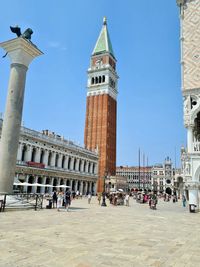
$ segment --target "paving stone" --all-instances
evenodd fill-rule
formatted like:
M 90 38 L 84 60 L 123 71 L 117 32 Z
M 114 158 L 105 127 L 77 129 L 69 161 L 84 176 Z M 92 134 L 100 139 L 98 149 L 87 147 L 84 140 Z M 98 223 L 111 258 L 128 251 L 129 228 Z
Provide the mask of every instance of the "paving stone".
M 56 209 L 36 211 L 29 210 L 25 211 L 8 212 L 0 214 L 0 267 L 94 267 L 165 267 L 200 266 L 200 245 L 199 224 L 200 214 L 190 214 L 186 209 L 182 207 L 180 202 L 176 203 L 171 203 L 159 201 L 157 210 L 153 211 L 149 209 L 148 205 L 142 205 L 137 203 L 131 199 L 131 203 L 130 207 L 119 206 L 115 207 L 111 206 L 102 207 L 97 204 L 97 200 L 93 197 L 89 206 L 86 199 L 72 201 L 72 208 L 70 212 L 57 212 Z

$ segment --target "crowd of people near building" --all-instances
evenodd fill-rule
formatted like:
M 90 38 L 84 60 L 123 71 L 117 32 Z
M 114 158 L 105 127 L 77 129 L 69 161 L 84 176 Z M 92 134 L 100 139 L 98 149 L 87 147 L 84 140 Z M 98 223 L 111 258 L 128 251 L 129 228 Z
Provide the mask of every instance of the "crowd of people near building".
M 61 190 L 54 190 L 52 194 L 53 195 L 46 195 L 45 199 L 50 202 L 46 206 L 47 209 L 55 208 L 59 211 L 62 209 L 69 211 L 69 208 L 71 204 L 72 200 L 78 199 L 82 199 L 84 197 L 83 196 L 82 193 L 77 190 L 76 192 L 74 191 L 71 192 L 70 188 L 66 188 L 65 190 L 59 189 Z M 84 196 L 85 198 L 86 196 L 88 200 L 88 204 L 92 203 L 91 202 L 92 197 L 92 193 L 90 192 Z
M 166 202 L 172 201 L 174 203 L 178 202 L 178 199 L 181 199 L 183 207 L 186 207 L 187 198 L 183 194 L 181 198 L 177 196 L 175 191 L 172 196 L 166 193 L 159 193 L 155 191 L 149 190 L 139 190 L 134 190 L 127 192 L 121 190 L 113 192 L 109 192 L 105 193 L 105 198 L 107 203 L 114 206 L 130 206 L 130 199 L 132 198 L 136 203 L 143 204 L 148 204 L 150 209 L 156 209 L 158 201 L 162 200 Z M 59 212 L 61 209 L 68 211 L 71 204 L 72 200 L 86 198 L 89 205 L 91 202 L 92 198 L 95 198 L 92 193 L 93 192 L 89 192 L 83 196 L 78 190 L 75 192 L 71 192 L 70 188 L 66 188 L 65 190 L 60 189 L 59 191 L 54 190 L 53 194 L 45 199 L 49 200 L 49 205 L 46 206 L 46 208 L 56 208 Z M 101 205 L 103 200 L 103 193 L 98 193 L 96 196 L 98 205 Z
M 150 208 L 155 209 L 156 209 L 156 205 L 158 204 L 158 199 L 161 200 L 165 201 L 163 202 L 168 202 L 172 201 L 174 203 L 178 202 L 178 198 L 182 200 L 183 207 L 186 207 L 186 204 L 187 200 L 185 195 L 184 194 L 180 197 L 178 197 L 176 191 L 174 191 L 172 195 L 162 192 L 153 191 L 149 190 L 136 190 L 132 192 L 133 197 L 136 201 L 136 202 L 144 204 L 144 203 L 148 203 Z

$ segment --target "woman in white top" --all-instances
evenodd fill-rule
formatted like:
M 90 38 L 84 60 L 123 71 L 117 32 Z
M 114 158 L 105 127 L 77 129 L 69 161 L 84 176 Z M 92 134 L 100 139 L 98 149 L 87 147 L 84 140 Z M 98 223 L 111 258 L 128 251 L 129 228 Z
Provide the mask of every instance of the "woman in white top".
M 59 192 L 57 198 L 58 196 L 57 203 L 57 210 L 60 211 L 60 209 L 62 206 L 63 201 L 64 197 L 64 195 L 62 191 Z

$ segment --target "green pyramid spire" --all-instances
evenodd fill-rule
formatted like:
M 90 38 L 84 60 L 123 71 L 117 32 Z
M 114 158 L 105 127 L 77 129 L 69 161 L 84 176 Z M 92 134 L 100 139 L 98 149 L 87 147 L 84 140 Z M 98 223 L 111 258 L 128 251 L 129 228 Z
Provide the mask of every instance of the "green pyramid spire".
M 104 17 L 103 22 L 103 26 L 97 41 L 94 49 L 92 55 L 101 54 L 107 52 L 109 52 L 115 58 L 112 46 L 109 35 L 107 27 L 107 24 L 106 17 Z

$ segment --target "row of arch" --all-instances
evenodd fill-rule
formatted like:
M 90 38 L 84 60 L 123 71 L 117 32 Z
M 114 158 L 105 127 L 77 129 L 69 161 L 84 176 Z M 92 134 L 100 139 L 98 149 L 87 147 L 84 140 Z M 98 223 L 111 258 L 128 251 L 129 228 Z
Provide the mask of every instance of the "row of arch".
M 55 167 L 69 170 L 82 172 L 87 173 L 96 174 L 97 170 L 96 169 L 96 163 L 88 161 L 84 159 L 77 158 L 70 156 L 42 149 L 39 149 L 35 147 L 32 147 L 32 150 L 29 156 L 28 145 L 24 144 L 21 149 L 21 157 L 17 159 L 23 162 L 25 162 L 30 161 L 40 163 L 50 167 Z M 45 153 L 49 153 L 46 156 Z
M 87 181 L 64 179 L 64 178 L 44 177 L 39 176 L 39 177 L 31 175 L 27 177 L 26 181 L 30 184 L 39 183 L 39 184 L 48 185 L 52 185 L 51 187 L 31 186 L 26 186 L 24 190 L 28 193 L 51 193 L 55 190 L 59 190 L 59 187 L 56 186 L 65 185 L 70 186 L 71 190 L 76 192 L 77 190 L 84 195 L 89 193 L 89 192 L 94 194 L 96 193 L 95 182 Z M 19 180 L 20 182 L 20 177 Z
M 95 84 L 104 83 L 105 81 L 105 75 L 103 75 L 101 76 L 92 77 L 91 79 L 91 83 L 92 85 Z

